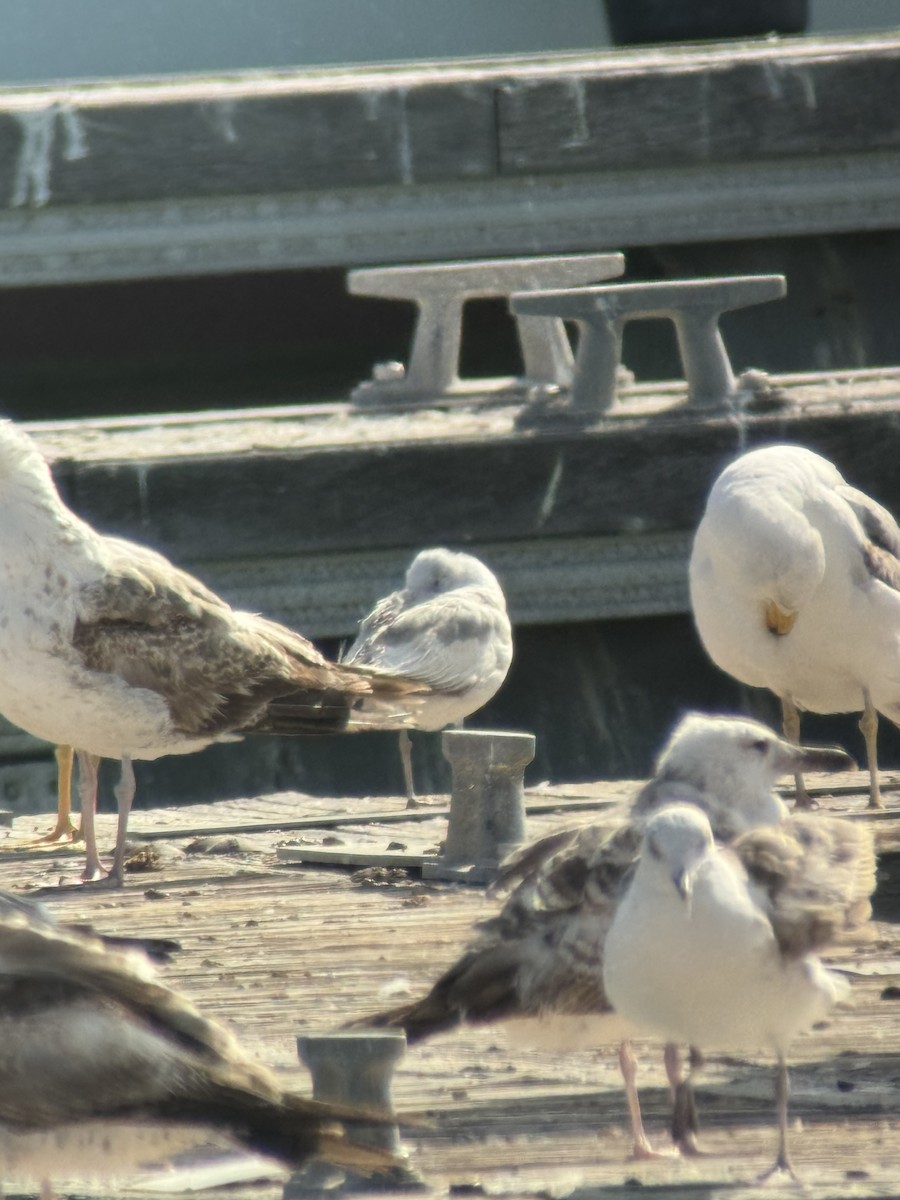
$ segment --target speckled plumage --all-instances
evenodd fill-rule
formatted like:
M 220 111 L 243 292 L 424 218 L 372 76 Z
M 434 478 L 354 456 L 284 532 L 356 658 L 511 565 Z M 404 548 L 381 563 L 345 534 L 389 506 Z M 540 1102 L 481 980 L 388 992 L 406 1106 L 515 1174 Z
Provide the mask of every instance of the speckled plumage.
M 357 636 L 342 658 L 342 663 L 373 668 L 385 675 L 395 675 L 427 685 L 428 693 L 417 707 L 411 727 L 423 730 L 436 730 L 461 722 L 488 702 L 503 684 L 512 660 L 512 632 L 502 588 L 493 573 L 474 556 L 433 547 L 417 554 L 407 571 L 404 588 L 384 597 L 361 623 Z M 408 796 L 414 796 L 408 746 L 403 733 L 401 745 Z
M 368 668 L 331 664 L 301 635 L 255 614 L 236 611 L 196 580 L 147 547 L 100 534 L 68 510 L 59 497 L 45 462 L 27 435 L 8 421 L 0 426 L 0 712 L 28 732 L 52 742 L 77 746 L 82 770 L 82 805 L 86 800 L 83 776 L 92 774 L 89 759 L 122 758 L 127 778 L 131 760 L 186 753 L 251 732 L 305 733 L 384 725 L 402 727 L 427 686 Z M 120 814 L 130 806 L 127 785 L 120 791 Z M 121 869 L 122 836 L 117 844 L 116 866 Z
M 96 937 L 61 928 L 13 898 L 0 893 L 0 1165 L 4 1182 L 45 1180 L 52 1172 L 97 1180 L 117 1177 L 143 1163 L 213 1136 L 297 1166 L 313 1153 L 366 1170 L 390 1165 L 390 1158 L 355 1146 L 340 1132 L 337 1122 L 352 1124 L 353 1115 L 284 1093 L 273 1075 L 247 1057 L 227 1029 L 205 1018 L 191 1002 L 160 982 L 144 954 L 108 948 Z

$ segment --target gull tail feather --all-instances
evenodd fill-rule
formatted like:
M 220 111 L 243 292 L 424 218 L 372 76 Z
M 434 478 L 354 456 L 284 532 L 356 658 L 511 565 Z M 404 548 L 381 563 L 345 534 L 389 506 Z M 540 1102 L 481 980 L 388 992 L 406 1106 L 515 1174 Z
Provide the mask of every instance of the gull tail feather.
M 169 1101 L 159 1115 L 170 1121 L 192 1121 L 225 1129 L 248 1150 L 274 1158 L 291 1167 L 300 1166 L 313 1155 L 336 1165 L 369 1174 L 387 1171 L 398 1165 L 398 1159 L 391 1153 L 359 1144 L 353 1137 L 354 1126 L 368 1126 L 393 1119 L 289 1094 L 273 1099 L 241 1087 L 222 1084 L 200 1096 Z
M 466 954 L 439 979 L 428 994 L 421 999 L 399 1007 L 352 1021 L 346 1028 L 402 1028 L 411 1044 L 464 1023 L 481 1024 L 521 1014 L 517 988 L 518 964 L 515 958 L 503 953 L 502 947 L 496 947 L 496 952 L 473 950 Z

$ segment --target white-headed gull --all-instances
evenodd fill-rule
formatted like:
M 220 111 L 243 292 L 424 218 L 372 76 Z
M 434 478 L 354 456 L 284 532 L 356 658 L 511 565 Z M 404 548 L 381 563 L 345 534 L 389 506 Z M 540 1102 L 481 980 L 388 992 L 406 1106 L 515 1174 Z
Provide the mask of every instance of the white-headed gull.
M 358 635 L 341 660 L 345 663 L 375 668 L 383 674 L 393 674 L 425 683 L 430 690 L 416 711 L 412 727 L 430 732 L 461 722 L 493 698 L 506 677 L 512 658 L 512 632 L 503 591 L 494 574 L 476 556 L 435 547 L 418 553 L 407 570 L 404 587 L 382 599 L 360 624 Z M 409 736 L 405 727 L 399 736 L 407 798 L 415 799 Z
M 690 565 L 691 603 L 701 640 L 715 663 L 744 683 L 771 689 L 782 701 L 786 737 L 799 739 L 799 708 L 824 713 L 863 711 L 860 727 L 865 737 L 871 782 L 870 807 L 882 807 L 878 781 L 876 740 L 878 711 L 900 724 L 900 529 L 890 513 L 865 494 L 847 484 L 833 463 L 800 446 L 777 445 L 745 453 L 722 472 L 713 486 L 694 541 Z M 810 803 L 798 779 L 798 801 L 802 806 Z
M 848 990 L 846 980 L 825 968 L 815 954 L 839 935 L 858 928 L 870 915 L 869 896 L 875 887 L 875 858 L 871 828 L 839 818 L 798 814 L 773 827 L 750 831 L 725 848 L 716 845 L 708 817 L 693 805 L 675 804 L 656 812 L 645 824 L 638 866 L 610 924 L 604 949 L 604 982 L 611 1005 L 640 1029 L 673 1042 L 683 1041 L 704 1050 L 768 1050 L 777 1056 L 778 1155 L 771 1170 L 793 1173 L 787 1148 L 788 1050 L 795 1037 L 821 1019 Z

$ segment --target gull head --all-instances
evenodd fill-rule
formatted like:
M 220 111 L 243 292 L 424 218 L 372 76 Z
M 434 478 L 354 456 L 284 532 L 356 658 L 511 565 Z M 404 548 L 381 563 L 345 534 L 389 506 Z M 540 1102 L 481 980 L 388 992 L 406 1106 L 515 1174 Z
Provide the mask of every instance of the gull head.
M 674 804 L 665 807 L 651 817 L 645 827 L 639 867 L 645 876 L 649 873 L 666 887 L 671 885 L 689 910 L 693 889 L 694 879 L 699 868 L 716 850 L 709 819 L 700 809 L 688 804 Z
M 685 783 L 715 798 L 735 815 L 735 833 L 762 824 L 776 823 L 787 815 L 787 809 L 774 791 L 775 784 L 784 775 L 812 771 L 832 772 L 852 769 L 855 764 L 849 754 L 837 747 L 797 746 L 780 737 L 768 727 L 752 719 L 730 716 L 694 713 L 687 714 L 678 724 L 657 761 L 656 776 L 659 781 Z
M 450 592 L 463 587 L 477 587 L 491 592 L 505 605 L 502 589 L 493 573 L 479 560 L 471 555 L 442 548 L 430 548 L 418 553 L 406 572 L 405 589 L 410 600 L 418 601 Z

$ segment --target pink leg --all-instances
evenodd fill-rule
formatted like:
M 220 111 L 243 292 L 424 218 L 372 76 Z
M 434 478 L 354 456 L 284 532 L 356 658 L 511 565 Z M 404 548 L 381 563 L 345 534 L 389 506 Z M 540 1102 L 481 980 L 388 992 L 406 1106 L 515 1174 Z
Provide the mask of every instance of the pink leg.
M 124 880 L 124 859 L 128 821 L 136 789 L 135 777 L 131 757 L 123 754 L 121 762 L 121 773 L 119 782 L 115 789 L 118 811 L 117 836 L 113 864 L 110 874 L 111 881 L 121 886 Z
M 619 1062 L 622 1075 L 631 1125 L 633 1144 L 632 1157 L 637 1160 L 657 1159 L 671 1156 L 665 1153 L 654 1151 L 644 1130 L 636 1084 L 636 1059 L 629 1041 L 621 1043 L 619 1050 Z
M 399 732 L 399 744 L 407 801 L 407 808 L 417 808 L 414 786 L 412 763 L 412 751 L 411 740 L 407 729 L 403 728 Z
M 104 876 L 97 848 L 95 830 L 95 818 L 98 777 L 100 758 L 78 749 L 77 756 L 79 770 L 78 787 L 86 860 L 81 879 L 86 882 L 96 881 Z

